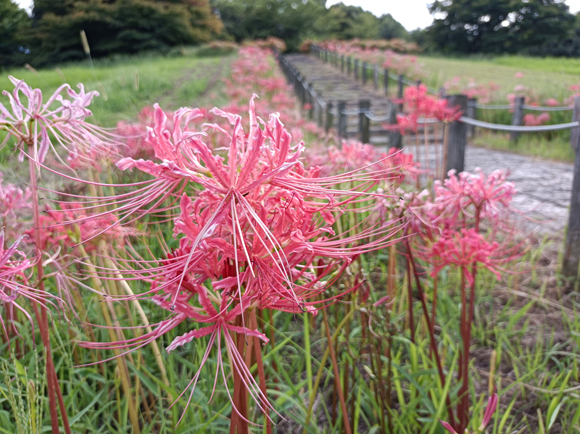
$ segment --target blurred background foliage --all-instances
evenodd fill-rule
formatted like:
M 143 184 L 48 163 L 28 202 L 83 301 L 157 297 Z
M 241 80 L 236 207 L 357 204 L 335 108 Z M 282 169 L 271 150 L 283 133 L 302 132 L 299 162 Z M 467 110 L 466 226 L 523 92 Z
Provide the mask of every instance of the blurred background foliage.
M 435 20 L 429 28 L 409 32 L 388 13 L 379 17 L 358 7 L 339 4 L 327 7 L 326 0 L 36 0 L 30 15 L 16 5 L 15 0 L 0 0 L 0 69 L 28 64 L 36 68 L 59 63 L 82 60 L 85 56 L 79 35 L 81 29 L 86 32 L 94 59 L 116 54 L 132 54 L 147 51 L 169 54 L 184 46 L 194 46 L 214 40 L 237 41 L 264 39 L 273 36 L 285 40 L 289 51 L 297 51 L 304 40 L 347 39 L 402 39 L 416 42 L 424 53 L 463 56 L 467 54 L 513 54 L 574 57 L 580 56 L 580 17 L 570 13 L 568 6 L 559 0 L 436 0 L 428 7 Z

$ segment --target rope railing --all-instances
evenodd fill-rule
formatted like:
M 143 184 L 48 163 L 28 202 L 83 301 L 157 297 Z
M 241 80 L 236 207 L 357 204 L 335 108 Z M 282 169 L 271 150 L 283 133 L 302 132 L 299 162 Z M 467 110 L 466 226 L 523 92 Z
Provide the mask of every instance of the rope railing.
M 572 280 L 577 279 L 580 274 L 579 266 L 580 260 L 580 95 L 575 98 L 573 107 L 545 107 L 525 105 L 523 97 L 516 98 L 513 105 L 486 105 L 475 102 L 469 103 L 466 95 L 449 95 L 450 105 L 457 106 L 469 116 L 462 116 L 454 122 L 445 123 L 445 130 L 441 163 L 442 173 L 448 173 L 452 169 L 460 172 L 464 170 L 466 147 L 470 130 L 472 135 L 475 127 L 499 131 L 509 132 L 512 140 L 516 140 L 519 133 L 536 133 L 560 130 L 571 130 L 570 145 L 576 154 L 573 175 L 571 200 L 563 260 L 562 275 Z M 379 116 L 373 113 L 368 105 L 369 101 L 359 101 L 360 108 L 356 110 L 345 110 L 345 101 L 330 102 L 326 103 L 326 131 L 333 127 L 335 116 L 338 122 L 337 129 L 340 137 L 346 137 L 348 132 L 346 118 L 350 114 L 360 116 L 359 125 L 360 140 L 365 143 L 370 143 L 370 121 L 387 121 L 392 125 L 395 121 L 395 105 L 390 106 L 390 116 Z M 541 111 L 566 111 L 573 110 L 572 122 L 553 125 L 527 126 L 523 125 L 524 110 Z M 512 125 L 495 124 L 474 119 L 477 109 L 504 110 L 513 108 Z M 281 64 L 290 82 L 294 82 L 296 91 L 304 103 L 305 88 L 309 83 L 297 81 L 297 70 L 282 58 Z M 387 128 L 392 130 L 387 135 L 389 146 L 402 147 L 401 133 L 394 128 Z M 375 67 L 375 87 L 377 83 L 376 77 L 383 76 L 386 97 L 390 75 L 387 69 L 379 72 Z M 438 123 L 439 119 L 418 119 L 419 124 Z M 352 59 L 346 59 L 342 55 L 341 66 L 352 63 Z M 323 108 L 324 98 L 317 98 L 319 110 Z M 397 76 L 400 92 L 402 88 L 401 76 Z M 319 126 L 322 122 L 321 111 L 319 111 Z M 314 48 L 319 54 L 323 54 L 320 49 Z M 428 151 L 425 144 L 425 156 Z M 328 53 L 324 55 L 328 60 Z
M 554 111 L 552 112 L 559 111 L 566 111 L 573 110 L 574 106 L 559 106 L 561 107 L 555 106 L 557 107 L 551 106 L 541 106 L 525 105 L 525 103 L 522 107 L 527 110 L 544 111 L 549 112 Z
M 543 106 L 527 105 L 525 104 L 521 107 L 526 110 L 539 111 L 553 112 L 560 111 L 568 111 L 573 110 L 573 106 Z M 488 104 L 468 103 L 469 106 L 474 107 L 479 109 L 490 110 L 506 110 L 514 108 L 514 104 L 506 104 L 494 105 Z
M 580 123 L 576 121 L 562 124 L 532 126 L 499 124 L 481 121 L 468 116 L 460 116 L 459 121 L 471 126 L 491 130 L 516 133 L 525 133 L 544 132 L 580 128 Z M 280 55 L 281 61 L 302 85 L 311 98 L 311 101 L 316 101 L 322 110 L 326 108 L 328 103 L 322 96 L 317 93 L 311 85 L 309 85 L 305 77 L 300 74 L 297 69 L 292 66 L 289 61 Z M 390 115 L 381 115 L 374 113 L 369 109 L 364 109 L 357 108 L 353 109 L 344 110 L 333 109 L 327 113 L 333 116 L 357 116 L 364 114 L 370 121 L 377 122 L 384 122 L 392 120 Z M 468 106 L 484 109 L 497 110 L 513 108 L 515 105 L 488 105 L 468 103 Z M 574 107 L 540 107 L 536 106 L 522 105 L 522 108 L 529 110 L 540 110 L 549 109 L 550 111 L 565 110 L 572 110 Z M 442 122 L 437 119 L 426 118 L 417 120 L 417 124 L 434 124 Z M 403 79 L 403 83 L 410 85 L 413 84 L 407 79 Z M 389 78 L 400 78 L 389 73 Z M 351 57 L 346 60 L 354 63 Z M 397 115 L 404 115 L 404 113 L 400 113 Z
M 559 111 L 568 111 L 573 110 L 573 106 L 560 106 L 556 107 L 552 106 L 543 106 L 525 105 L 521 106 L 524 110 L 554 112 Z M 484 104 L 470 103 L 469 105 L 476 108 L 486 110 L 507 110 L 515 108 L 513 104 Z M 400 81 L 407 86 L 413 86 L 418 85 L 416 81 L 411 80 L 404 76 L 395 74 L 388 72 L 388 78 L 395 81 Z M 364 75 L 369 70 L 374 70 L 376 65 L 366 62 L 358 62 Z M 314 44 L 313 47 L 317 52 L 327 52 L 338 59 L 338 52 L 323 49 Z M 355 66 L 357 65 L 357 60 L 352 56 L 343 55 L 348 65 L 349 64 Z M 432 95 L 436 95 L 440 92 L 430 87 L 427 87 L 427 92 Z M 380 70 L 376 72 L 384 78 L 385 72 Z
M 462 116 L 459 120 L 464 123 L 478 127 L 493 130 L 511 132 L 541 132 L 561 130 L 576 128 L 580 127 L 580 123 L 576 121 L 568 123 L 549 125 L 531 126 L 509 125 L 497 124 L 480 121 L 469 117 Z

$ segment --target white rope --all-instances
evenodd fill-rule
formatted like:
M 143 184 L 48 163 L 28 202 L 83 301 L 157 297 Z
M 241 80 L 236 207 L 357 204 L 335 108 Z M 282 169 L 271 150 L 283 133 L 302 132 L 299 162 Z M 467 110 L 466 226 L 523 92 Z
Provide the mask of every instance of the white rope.
M 388 121 L 390 117 L 388 115 L 384 115 L 380 116 L 381 115 L 375 115 L 369 112 L 367 112 L 366 115 L 368 119 L 372 121 L 379 122 Z
M 524 126 L 506 125 L 489 123 L 462 116 L 460 119 L 461 122 L 478 127 L 483 128 L 501 131 L 516 132 L 542 132 L 578 128 L 580 125 L 578 121 L 562 124 L 535 126 Z
M 569 106 L 549 107 L 544 107 L 528 105 L 523 105 L 522 107 L 527 110 L 542 111 L 550 112 L 561 111 L 566 111 L 573 110 L 574 106 Z

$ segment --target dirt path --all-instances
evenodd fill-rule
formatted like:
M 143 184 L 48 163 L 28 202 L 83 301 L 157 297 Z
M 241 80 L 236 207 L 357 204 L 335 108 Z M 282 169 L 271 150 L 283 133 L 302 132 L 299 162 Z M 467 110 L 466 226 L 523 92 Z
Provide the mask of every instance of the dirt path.
M 486 174 L 498 169 L 509 170 L 509 180 L 515 183 L 518 193 L 514 201 L 514 206 L 535 221 L 526 222 L 527 229 L 541 232 L 562 233 L 567 223 L 572 181 L 573 176 L 571 164 L 540 160 L 532 157 L 481 148 L 472 146 L 467 146 L 465 167 L 468 172 L 480 167 Z M 355 81 L 352 74 L 341 73 L 340 66 L 335 67 L 303 53 L 286 57 L 313 86 L 317 93 L 326 101 L 334 101 L 343 100 L 347 101 L 347 110 L 357 108 L 359 99 L 370 99 L 374 113 L 386 110 L 388 101 L 383 92 L 374 90 L 371 79 L 364 88 L 359 81 Z M 348 117 L 347 138 L 357 138 L 358 119 L 356 115 Z M 432 170 L 435 166 L 435 155 L 441 155 L 440 145 L 432 144 L 430 148 L 428 165 Z M 382 135 L 371 132 L 370 142 L 383 148 L 387 146 Z M 415 154 L 414 136 L 406 136 L 402 142 L 409 152 Z M 424 165 L 423 137 L 421 138 L 419 161 Z M 375 132 L 383 127 L 377 122 L 372 128 Z M 430 141 L 441 142 L 430 136 Z

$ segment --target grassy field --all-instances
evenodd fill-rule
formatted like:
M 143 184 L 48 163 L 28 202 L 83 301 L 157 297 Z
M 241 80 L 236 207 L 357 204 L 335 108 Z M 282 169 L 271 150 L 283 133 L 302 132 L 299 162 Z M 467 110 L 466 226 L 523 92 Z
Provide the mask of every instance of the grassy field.
M 484 85 L 493 82 L 500 86 L 493 99 L 499 102 L 506 103 L 506 95 L 512 91 L 516 85 L 520 84 L 535 90 L 542 101 L 548 98 L 555 98 L 559 100 L 570 95 L 569 86 L 580 83 L 580 59 L 550 58 L 537 58 L 517 56 L 506 56 L 491 58 L 468 58 L 462 59 L 419 56 L 419 63 L 423 65 L 427 77 L 425 81 L 432 87 L 438 88 L 454 77 L 459 76 L 466 80 L 472 78 L 479 84 Z M 516 79 L 515 74 L 519 72 L 524 73 L 524 77 Z
M 487 85 L 492 82 L 498 85 L 499 89 L 492 92 L 490 103 L 506 104 L 508 94 L 513 92 L 516 85 L 526 86 L 542 106 L 547 98 L 554 98 L 566 105 L 564 101 L 574 93 L 568 88 L 580 82 L 580 59 L 552 58 L 538 58 L 518 56 L 505 56 L 485 58 L 477 58 L 471 57 L 463 59 L 420 56 L 419 61 L 423 66 L 426 77 L 425 82 L 433 88 L 439 88 L 454 77 L 461 77 L 463 86 L 472 78 L 478 85 Z M 511 143 L 505 134 L 497 134 L 485 131 L 479 132 L 473 143 L 480 146 L 561 161 L 574 162 L 574 155 L 569 146 L 570 134 L 568 130 L 550 133 L 534 133 L 524 134 L 518 143 Z M 481 110 L 477 110 L 477 119 L 500 124 L 510 124 L 512 114 L 507 110 Z M 567 123 L 571 121 L 572 111 L 550 112 L 549 124 Z M 521 78 L 516 78 L 515 74 L 520 72 L 525 75 Z M 525 111 L 536 115 L 541 112 Z
M 77 83 L 83 83 L 86 90 L 97 90 L 100 94 L 91 106 L 95 121 L 103 126 L 112 127 L 120 120 L 133 120 L 143 107 L 157 102 L 164 108 L 174 110 L 182 106 L 196 106 L 221 105 L 225 100 L 217 85 L 221 78 L 228 75 L 230 57 L 198 57 L 196 49 L 190 49 L 182 57 L 141 56 L 95 62 L 92 69 L 87 62 L 63 67 L 32 71 L 25 69 L 12 70 L 0 76 L 0 89 L 13 89 L 7 75 L 24 80 L 33 87 L 40 87 L 45 94 L 56 89 L 64 83 L 68 83 L 76 90 Z
M 259 326 L 272 340 L 263 348 L 268 394 L 283 419 L 273 416 L 277 423 L 275 433 L 338 434 L 344 432 L 328 350 L 330 338 L 335 348 L 354 432 L 380 434 L 386 418 L 392 422 L 392 433 L 445 434 L 437 418 L 445 418 L 445 395 L 455 402 L 460 396 L 457 386 L 439 383 L 430 353 L 426 325 L 421 316 L 421 303 L 416 292 L 407 298 L 408 278 L 405 274 L 405 256 L 399 247 L 363 255 L 349 267 L 349 273 L 327 291 L 339 291 L 361 268 L 369 286 L 368 302 L 355 293 L 328 307 L 328 327 L 323 316 L 265 311 L 258 317 Z M 487 396 L 497 386 L 501 404 L 486 432 L 495 434 L 522 433 L 577 433 L 580 411 L 578 352 L 580 344 L 577 292 L 565 293 L 558 271 L 559 239 L 550 241 L 526 235 L 528 250 L 499 282 L 490 271 L 479 271 L 470 364 L 473 430 L 482 417 Z M 105 90 L 108 96 L 95 102 L 95 119 L 104 125 L 112 126 L 120 119 L 133 119 L 142 107 L 157 101 L 171 109 L 184 105 L 214 106 L 225 103 L 220 80 L 228 75 L 230 58 L 198 58 L 193 54 L 180 58 L 139 58 L 98 65 L 93 70 L 78 65 L 61 69 L 68 82 L 84 81 L 90 89 Z M 163 382 L 159 365 L 149 344 L 127 358 L 126 371 L 131 380 L 131 394 L 138 406 L 140 433 L 222 433 L 228 430 L 232 409 L 226 389 L 220 383 L 211 398 L 218 361 L 215 351 L 209 356 L 182 424 L 174 428 L 187 402 L 183 398 L 170 410 L 169 403 L 187 387 L 202 361 L 209 337 L 194 340 L 169 354 L 162 352 L 169 385 Z M 70 324 L 54 320 L 51 333 L 57 370 L 74 433 L 100 434 L 136 432 L 132 427 L 122 381 L 124 369 L 114 361 L 83 367 L 113 354 L 82 349 L 71 336 L 102 342 L 111 341 L 108 330 L 74 321 Z M 46 401 L 37 393 L 43 382 L 42 374 L 35 375 L 37 351 L 28 351 L 16 361 L 9 356 L 6 343 L 0 349 L 4 363 L 0 383 L 0 434 L 17 433 L 14 406 L 10 405 L 9 391 L 15 391 L 26 403 L 37 402 L 23 417 L 34 418 L 45 408 L 38 432 L 49 432 Z M 458 288 L 462 280 L 457 268 L 443 271 L 436 285 L 424 275 L 426 298 L 433 300 L 436 289 L 437 335 L 446 372 L 454 372 L 460 350 L 459 316 L 461 303 Z M 171 238 L 171 227 L 152 225 L 148 233 L 134 238 L 139 253 L 161 253 L 159 233 Z M 75 291 L 93 324 L 104 325 L 107 309 L 92 292 Z M 13 74 L 47 90 L 56 88 L 62 81 L 61 73 L 48 69 L 37 74 L 17 70 Z M 140 322 L 136 305 L 117 303 L 110 312 L 127 327 Z M 157 341 L 163 350 L 173 338 L 192 329 L 192 323 L 185 322 Z M 152 325 L 167 317 L 151 303 L 145 302 L 141 306 Z M 374 305 L 390 288 L 394 291 L 392 307 Z M 107 257 L 94 251 L 82 259 L 101 266 Z M 35 347 L 24 321 L 22 342 L 28 348 Z M 122 293 L 123 288 L 112 281 L 106 281 L 111 293 Z M 344 215 L 337 220 L 337 230 L 353 223 Z M 131 281 L 134 292 L 144 292 L 147 283 Z M 264 422 L 255 405 L 251 413 L 252 421 Z M 411 334 L 409 317 L 417 318 Z M 127 339 L 139 332 L 125 329 Z M 429 264 L 421 261 L 418 268 L 428 270 Z M 263 428 L 253 427 L 250 432 L 264 432 Z M 134 81 L 139 72 L 139 87 Z M 49 289 L 57 292 L 54 282 Z

